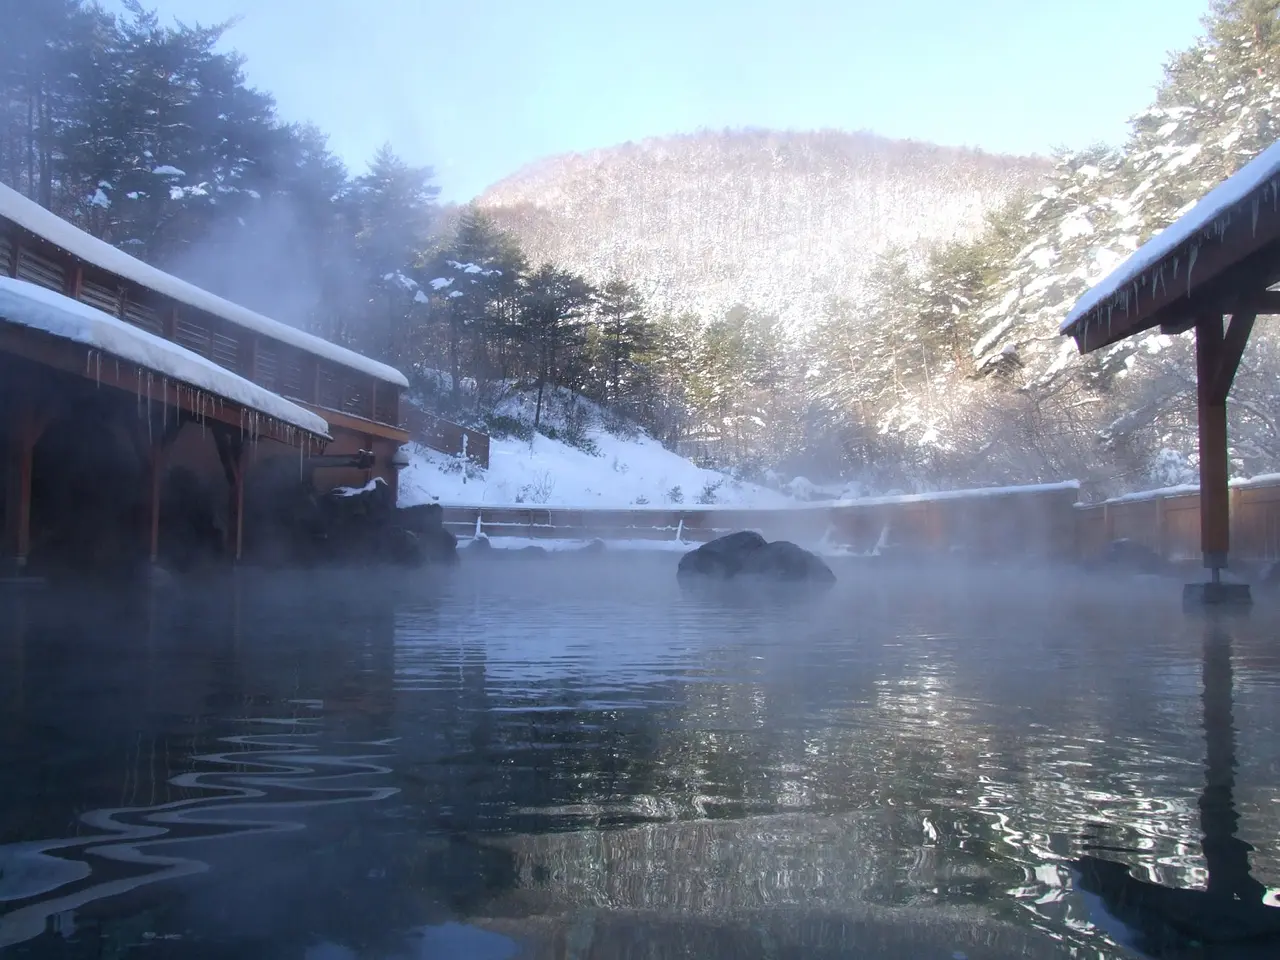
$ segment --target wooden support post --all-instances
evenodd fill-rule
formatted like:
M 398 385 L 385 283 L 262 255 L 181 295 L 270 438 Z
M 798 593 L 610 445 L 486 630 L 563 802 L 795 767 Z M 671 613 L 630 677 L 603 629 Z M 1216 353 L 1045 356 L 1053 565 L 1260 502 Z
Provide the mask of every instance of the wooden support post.
M 149 559 L 152 565 L 158 563 L 159 555 L 160 514 L 162 482 L 166 457 L 163 443 L 153 444 L 150 453 L 148 466 L 149 480 Z
M 243 547 L 244 480 L 247 447 L 242 434 L 238 434 L 223 425 L 215 425 L 213 432 L 216 447 L 229 487 L 229 520 L 225 548 L 235 561 L 242 559 Z
M 1213 583 L 1219 582 L 1221 570 L 1227 567 L 1229 551 L 1229 505 L 1226 397 L 1217 396 L 1218 374 L 1224 354 L 1223 320 L 1220 316 L 1201 318 L 1196 325 L 1197 405 L 1199 433 L 1201 545 L 1204 565 L 1211 571 Z
M 244 506 L 244 479 L 245 475 L 243 450 L 243 446 L 237 461 L 235 475 L 234 498 L 234 558 L 237 563 L 242 559 L 243 550 Z
M 1155 548 L 1158 556 L 1163 561 L 1168 559 L 1167 527 L 1165 503 L 1165 497 L 1160 496 L 1155 499 Z
M 29 401 L 20 404 L 10 422 L 8 461 L 9 474 L 6 487 L 4 555 L 16 574 L 23 575 L 30 555 L 32 488 L 35 446 L 49 421 L 49 416 L 38 413 L 33 403 Z
M 1245 313 L 1234 315 L 1224 333 L 1222 316 L 1202 316 L 1196 323 L 1197 398 L 1199 434 L 1201 546 L 1204 565 L 1212 572 L 1209 583 L 1187 585 L 1183 600 L 1205 604 L 1246 604 L 1251 601 L 1248 584 L 1222 582 L 1221 573 L 1228 565 L 1230 549 L 1230 500 L 1228 447 L 1227 398 L 1253 325 L 1254 314 Z

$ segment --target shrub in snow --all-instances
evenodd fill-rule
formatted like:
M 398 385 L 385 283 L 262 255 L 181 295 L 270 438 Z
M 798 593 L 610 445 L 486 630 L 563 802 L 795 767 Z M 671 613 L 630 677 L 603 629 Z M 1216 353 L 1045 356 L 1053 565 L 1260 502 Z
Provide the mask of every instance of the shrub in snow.
M 634 505 L 640 506 L 649 505 L 649 499 L 642 494 L 633 501 Z
M 798 499 L 807 501 L 815 499 L 815 495 L 818 491 L 814 484 L 805 477 L 801 476 L 793 479 L 782 487 L 783 491 Z
M 1149 473 L 1153 486 L 1159 488 L 1198 483 L 1198 470 L 1185 455 L 1175 450 L 1164 448 L 1155 455 Z
M 708 481 L 703 487 L 697 498 L 698 503 L 704 505 L 710 505 L 718 502 L 718 493 L 724 482 L 723 478 L 715 480 Z
M 684 500 L 684 495 L 680 485 L 676 485 L 667 491 L 666 497 L 668 501 L 673 504 L 682 504 Z
M 525 441 L 532 440 L 534 433 L 532 426 L 528 423 L 515 417 L 503 414 L 489 413 L 482 420 L 482 427 L 485 433 L 497 439 L 513 438 Z
M 528 503 L 545 504 L 549 502 L 556 483 L 549 472 L 545 472 L 532 482 L 522 485 L 515 498 L 516 503 Z

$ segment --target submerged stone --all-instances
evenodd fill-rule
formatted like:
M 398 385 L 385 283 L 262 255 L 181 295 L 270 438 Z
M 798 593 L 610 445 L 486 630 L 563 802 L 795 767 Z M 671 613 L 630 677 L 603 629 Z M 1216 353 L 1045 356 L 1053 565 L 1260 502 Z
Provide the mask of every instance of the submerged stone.
M 828 565 L 816 555 L 788 541 L 766 541 L 764 537 L 752 531 L 740 531 L 706 543 L 682 557 L 678 569 L 678 578 L 685 583 L 704 581 L 726 581 L 741 578 L 763 579 L 771 582 L 826 585 L 834 583 L 836 579 Z

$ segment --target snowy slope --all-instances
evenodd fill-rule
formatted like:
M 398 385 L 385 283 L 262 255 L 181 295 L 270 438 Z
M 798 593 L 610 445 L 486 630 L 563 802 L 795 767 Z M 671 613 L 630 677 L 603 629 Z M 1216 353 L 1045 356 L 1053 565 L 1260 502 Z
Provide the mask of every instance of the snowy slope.
M 774 507 L 794 505 L 796 501 L 774 490 L 738 482 L 718 472 L 702 469 L 643 435 L 629 441 L 598 429 L 588 433 L 599 449 L 598 457 L 539 434 L 531 442 L 517 439 L 492 439 L 489 470 L 464 469 L 456 459 L 417 446 L 409 447 L 410 463 L 399 476 L 399 502 L 403 507 L 428 502 L 435 498 L 450 505 L 497 505 L 538 504 L 591 508 L 617 508 L 646 503 L 654 506 L 673 505 L 672 488 L 679 487 L 684 506 L 695 506 L 707 486 L 714 486 L 714 503 L 739 506 Z

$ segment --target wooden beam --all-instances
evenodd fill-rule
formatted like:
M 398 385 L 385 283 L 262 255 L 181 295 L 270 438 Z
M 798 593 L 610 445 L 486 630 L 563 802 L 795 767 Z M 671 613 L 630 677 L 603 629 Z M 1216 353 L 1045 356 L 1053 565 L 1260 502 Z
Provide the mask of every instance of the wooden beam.
M 1232 218 L 1217 239 L 1201 239 L 1193 259 L 1186 244 L 1162 262 L 1165 269 L 1163 278 L 1153 283 L 1150 269 L 1137 279 L 1137 291 L 1124 306 L 1103 307 L 1089 315 L 1093 321 L 1087 328 L 1073 332 L 1081 352 L 1089 352 L 1165 323 L 1176 324 L 1191 315 L 1232 313 L 1238 299 L 1224 307 L 1201 295 L 1212 288 L 1214 297 L 1233 295 L 1243 287 L 1228 277 L 1232 272 L 1260 268 L 1263 273 L 1270 272 L 1274 279 L 1259 286 L 1248 285 L 1249 293 L 1259 293 L 1275 281 L 1280 259 L 1277 255 L 1277 245 L 1280 241 L 1280 212 L 1269 203 L 1261 204 L 1256 222 L 1247 212 L 1250 197 L 1240 201 L 1247 214 Z
M 1247 299 L 1247 306 L 1260 315 L 1280 315 L 1280 291 L 1266 290 Z
M 1211 383 L 1211 403 L 1225 405 L 1243 354 L 1248 342 L 1256 317 L 1255 313 L 1238 313 L 1231 318 L 1222 342 L 1222 353 Z
M 1225 354 L 1222 316 L 1206 316 L 1196 325 L 1197 405 L 1199 434 L 1201 546 L 1205 566 L 1210 569 L 1216 583 L 1222 569 L 1227 567 L 1230 545 L 1227 422 L 1225 397 L 1219 400 L 1214 391 Z
M 332 429 L 341 429 L 366 435 L 370 435 L 394 441 L 401 444 L 409 442 L 409 432 L 399 427 L 365 419 L 348 413 L 332 410 L 304 402 L 300 405 L 310 410 L 327 421 Z
M 1200 317 L 1249 312 L 1257 314 L 1267 312 L 1262 307 L 1268 303 L 1268 288 L 1280 279 L 1280 242 L 1270 245 L 1250 255 L 1226 270 L 1212 282 L 1204 285 L 1193 294 L 1174 301 L 1154 316 L 1163 334 L 1174 335 L 1194 329 Z

